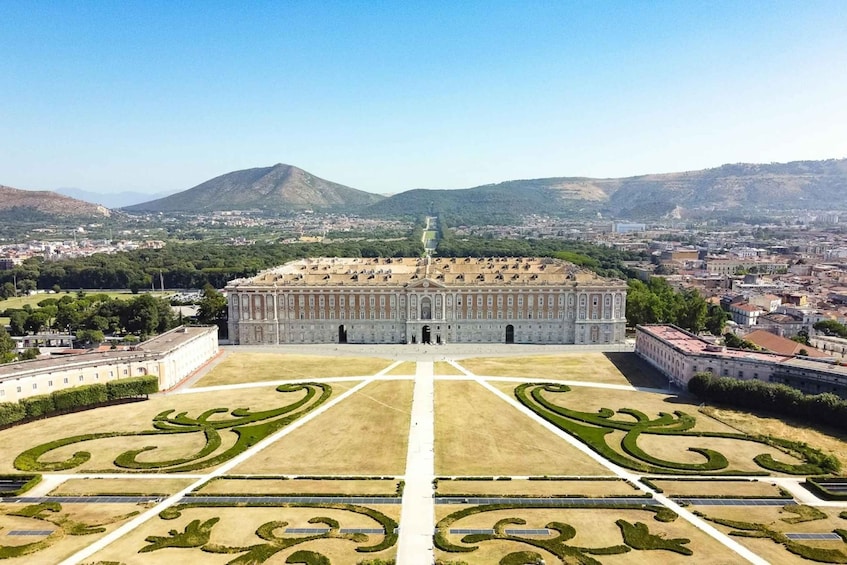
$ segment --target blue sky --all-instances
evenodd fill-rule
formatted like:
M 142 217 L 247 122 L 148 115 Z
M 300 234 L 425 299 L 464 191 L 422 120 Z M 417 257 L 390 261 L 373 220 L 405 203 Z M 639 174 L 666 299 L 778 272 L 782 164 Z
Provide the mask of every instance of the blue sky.
M 249 2 L 46 2 L 3 0 L 0 13 L 0 184 L 29 189 L 76 187 L 102 192 L 183 190 L 231 170 L 286 163 L 299 166 L 319 176 L 368 191 L 389 193 L 412 188 L 459 188 L 512 179 L 557 176 L 609 177 L 704 168 L 730 162 L 764 162 L 847 157 L 847 1 L 693 1 L 333 2 L 299 1 Z

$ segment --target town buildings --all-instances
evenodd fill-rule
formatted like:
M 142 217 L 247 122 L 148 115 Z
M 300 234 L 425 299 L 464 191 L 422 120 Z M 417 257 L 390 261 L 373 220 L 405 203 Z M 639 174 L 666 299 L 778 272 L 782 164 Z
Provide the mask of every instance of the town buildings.
M 626 289 L 624 281 L 605 279 L 567 262 L 549 258 L 324 258 L 296 260 L 248 279 L 232 280 L 226 288 L 229 299 L 229 337 L 234 344 L 330 343 L 499 343 L 612 344 L 624 342 Z

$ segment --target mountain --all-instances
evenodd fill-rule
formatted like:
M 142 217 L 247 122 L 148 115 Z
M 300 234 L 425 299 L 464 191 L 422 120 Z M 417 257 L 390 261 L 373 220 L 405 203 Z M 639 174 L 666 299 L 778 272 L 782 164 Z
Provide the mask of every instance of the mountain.
M 205 182 L 185 191 L 163 198 L 126 207 L 126 211 L 172 212 L 180 211 L 191 212 L 207 212 L 219 210 L 237 210 L 258 209 L 276 213 L 303 210 L 356 212 L 371 204 L 378 202 L 386 197 L 358 190 L 320 178 L 294 166 L 279 164 L 270 167 L 249 169 L 228 173 Z
M 59 218 L 103 218 L 110 216 L 110 211 L 105 207 L 72 198 L 49 191 L 39 191 L 23 190 L 0 185 L 0 218 L 4 221 L 48 221 Z
M 63 187 L 55 190 L 57 193 L 88 202 L 96 203 L 111 209 L 116 209 L 148 201 L 152 198 L 161 198 L 171 194 L 174 192 L 166 192 L 153 194 L 129 191 L 103 193 L 95 192 L 77 188 Z
M 726 214 L 753 214 L 768 210 L 817 209 L 847 209 L 847 159 L 821 161 L 800 161 L 782 164 L 734 164 L 697 171 L 646 175 L 615 179 L 596 179 L 580 177 L 563 177 L 512 181 L 457 190 L 437 190 L 417 189 L 399 193 L 369 207 L 362 213 L 376 217 L 406 215 L 443 214 L 463 223 L 505 223 L 529 214 L 542 214 L 577 217 L 601 213 L 605 216 L 635 219 L 656 219 L 672 214 L 688 217 L 711 216 Z

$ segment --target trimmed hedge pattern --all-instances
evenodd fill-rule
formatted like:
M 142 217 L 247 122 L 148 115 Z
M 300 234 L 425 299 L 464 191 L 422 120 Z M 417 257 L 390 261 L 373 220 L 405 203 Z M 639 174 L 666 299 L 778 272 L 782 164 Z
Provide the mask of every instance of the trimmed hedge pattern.
M 281 384 L 276 388 L 277 392 L 288 393 L 305 391 L 301 398 L 287 405 L 274 409 L 256 412 L 243 408 L 232 410 L 229 418 L 212 417 L 229 412 L 227 408 L 215 408 L 207 410 L 195 418 L 190 417 L 185 413 L 174 414 L 173 409 L 162 412 L 153 418 L 153 429 L 139 432 L 103 432 L 78 435 L 52 441 L 29 449 L 18 455 L 14 462 L 15 468 L 22 471 L 62 471 L 78 467 L 92 458 L 89 451 L 78 451 L 65 460 L 43 462 L 39 459 L 49 452 L 62 447 L 98 439 L 114 437 L 152 437 L 171 434 L 200 433 L 205 437 L 205 445 L 198 451 L 179 458 L 160 461 L 138 461 L 138 455 L 157 449 L 154 444 L 126 451 L 116 457 L 113 464 L 127 471 L 166 472 L 189 472 L 223 463 L 242 453 L 257 443 L 323 403 L 332 395 L 332 386 L 321 383 Z M 223 439 L 220 432 L 228 430 L 235 434 L 236 440 L 229 448 L 219 452 Z
M 729 463 L 725 456 L 715 450 L 698 447 L 688 447 L 688 451 L 702 455 L 703 461 L 699 463 L 686 463 L 661 459 L 645 452 L 637 443 L 642 434 L 661 435 L 677 438 L 725 438 L 773 446 L 806 462 L 799 465 L 793 465 L 774 460 L 769 454 L 756 455 L 753 459 L 758 465 L 768 470 L 794 474 L 825 474 L 838 465 L 838 460 L 804 444 L 762 436 L 751 436 L 741 433 L 695 432 L 696 418 L 684 412 L 660 413 L 655 419 L 635 409 L 623 408 L 616 411 L 604 407 L 596 412 L 580 412 L 548 400 L 549 395 L 570 392 L 570 387 L 560 383 L 524 383 L 515 388 L 515 395 L 520 402 L 548 421 L 577 438 L 603 457 L 620 466 L 644 473 L 686 475 L 762 475 L 766 472 L 754 473 L 728 469 Z M 622 453 L 607 443 L 607 436 L 614 432 L 625 432 L 620 444 Z M 624 418 L 614 418 L 618 413 Z

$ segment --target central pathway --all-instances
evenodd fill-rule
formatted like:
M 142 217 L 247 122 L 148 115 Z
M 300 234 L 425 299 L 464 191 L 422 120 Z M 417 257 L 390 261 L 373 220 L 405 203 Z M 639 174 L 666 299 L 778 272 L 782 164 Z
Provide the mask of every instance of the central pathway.
M 398 565 L 416 565 L 433 563 L 433 529 L 435 521 L 435 510 L 432 484 L 434 479 L 434 394 L 433 361 L 419 361 L 416 366 L 416 376 L 412 407 L 405 478 L 405 485 L 402 503 L 397 561 Z

